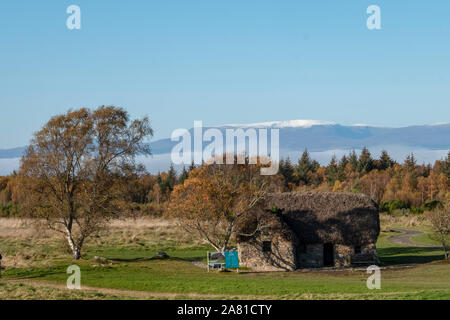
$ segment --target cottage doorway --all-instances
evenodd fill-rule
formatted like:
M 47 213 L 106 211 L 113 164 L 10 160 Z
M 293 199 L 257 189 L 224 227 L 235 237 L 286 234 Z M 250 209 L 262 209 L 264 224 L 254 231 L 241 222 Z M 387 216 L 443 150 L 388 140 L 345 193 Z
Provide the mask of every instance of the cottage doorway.
M 334 248 L 332 243 L 325 243 L 323 247 L 323 258 L 324 266 L 327 267 L 334 266 Z

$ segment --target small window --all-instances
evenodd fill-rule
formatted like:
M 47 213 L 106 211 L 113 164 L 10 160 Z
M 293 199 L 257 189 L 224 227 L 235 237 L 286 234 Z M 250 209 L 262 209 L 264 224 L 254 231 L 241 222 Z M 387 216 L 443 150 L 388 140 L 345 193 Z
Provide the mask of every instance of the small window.
M 300 244 L 297 249 L 298 251 L 298 253 L 307 253 L 307 246 L 304 244 Z
M 263 253 L 264 252 L 271 252 L 271 241 L 263 241 L 262 246 Z
M 357 254 L 361 254 L 361 246 L 355 246 L 354 249 L 354 253 Z

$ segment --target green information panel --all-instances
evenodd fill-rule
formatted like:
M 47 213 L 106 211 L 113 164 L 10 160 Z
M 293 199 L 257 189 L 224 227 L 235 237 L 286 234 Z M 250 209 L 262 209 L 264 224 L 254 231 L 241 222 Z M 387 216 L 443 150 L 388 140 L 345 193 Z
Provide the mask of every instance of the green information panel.
M 225 268 L 233 268 L 237 269 L 239 268 L 239 264 L 238 253 L 237 251 L 226 251 L 228 252 L 224 252 L 225 260 Z

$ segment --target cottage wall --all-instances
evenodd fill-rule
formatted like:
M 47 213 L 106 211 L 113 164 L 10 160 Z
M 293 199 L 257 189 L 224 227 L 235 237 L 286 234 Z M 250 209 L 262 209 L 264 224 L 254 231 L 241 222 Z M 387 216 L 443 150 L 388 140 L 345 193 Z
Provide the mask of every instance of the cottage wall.
M 256 271 L 291 271 L 303 268 L 324 268 L 323 244 L 314 244 L 302 246 L 295 246 L 292 242 L 277 238 L 272 239 L 266 239 L 263 241 L 271 241 L 271 252 L 262 252 L 263 240 L 257 240 L 239 244 L 238 247 L 241 265 L 251 268 Z M 372 264 L 378 264 L 379 261 L 374 244 L 361 245 L 361 253 L 355 253 L 355 246 L 338 244 L 334 246 L 334 267 L 347 267 Z
M 374 244 L 361 245 L 361 253 L 355 253 L 355 246 L 336 244 L 333 251 L 334 261 L 334 267 L 349 267 L 353 265 L 361 265 L 374 263 L 375 264 L 380 263 L 376 252 L 376 248 Z M 297 268 L 319 268 L 324 267 L 323 244 L 316 244 L 312 245 L 307 245 L 299 251 L 297 248 Z
M 376 249 L 376 245 L 373 243 L 372 243 L 361 246 L 361 253 L 359 254 L 353 254 L 351 257 L 351 265 L 362 265 L 375 264 L 379 264 L 379 258 Z
M 238 248 L 240 260 L 240 264 L 244 266 L 249 267 L 256 271 L 292 271 L 296 269 L 295 256 L 295 246 L 291 241 L 287 241 L 279 237 L 275 237 L 273 238 L 269 238 L 255 239 L 251 241 L 240 243 L 238 244 Z M 271 252 L 265 252 L 262 250 L 264 241 L 270 241 L 271 245 Z
M 379 263 L 375 245 L 380 230 L 378 208 L 370 198 L 364 195 L 322 192 L 308 192 L 306 193 L 293 193 L 271 194 L 267 200 L 266 208 L 259 216 L 260 225 L 265 226 L 263 230 L 253 236 L 241 236 L 237 238 L 238 247 L 241 265 L 246 266 L 258 271 L 272 271 L 279 270 L 290 271 L 301 268 L 319 268 L 324 267 L 324 243 L 333 244 L 333 267 L 342 267 L 359 266 Z M 256 228 L 256 221 L 249 220 L 242 228 L 242 235 L 249 234 Z M 264 242 L 270 242 L 270 250 L 264 250 Z M 325 251 L 329 252 L 331 248 L 328 244 Z M 332 261 L 327 253 L 327 263 Z
M 303 246 L 297 250 L 297 255 L 296 259 L 297 263 L 297 268 L 314 268 L 323 267 L 323 244 L 314 244 L 312 245 L 307 245 Z
M 353 246 L 343 245 L 339 245 L 339 244 L 334 246 L 334 252 L 335 266 L 338 267 L 347 267 L 351 265 L 351 258 L 354 253 L 354 249 L 355 250 Z

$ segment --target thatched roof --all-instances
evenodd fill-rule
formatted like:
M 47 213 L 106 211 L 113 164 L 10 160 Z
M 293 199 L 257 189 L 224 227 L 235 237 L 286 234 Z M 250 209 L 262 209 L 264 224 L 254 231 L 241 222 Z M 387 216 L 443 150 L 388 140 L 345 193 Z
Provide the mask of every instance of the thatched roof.
M 380 230 L 379 218 L 377 205 L 367 195 L 348 193 L 318 192 L 296 192 L 294 193 L 288 193 L 270 194 L 267 198 L 265 206 L 267 214 L 271 214 L 271 210 L 276 208 L 277 214 L 283 223 L 283 228 L 289 227 L 296 235 L 301 244 L 310 244 L 325 243 L 330 242 L 336 244 L 357 245 L 362 244 L 375 243 L 378 237 Z

